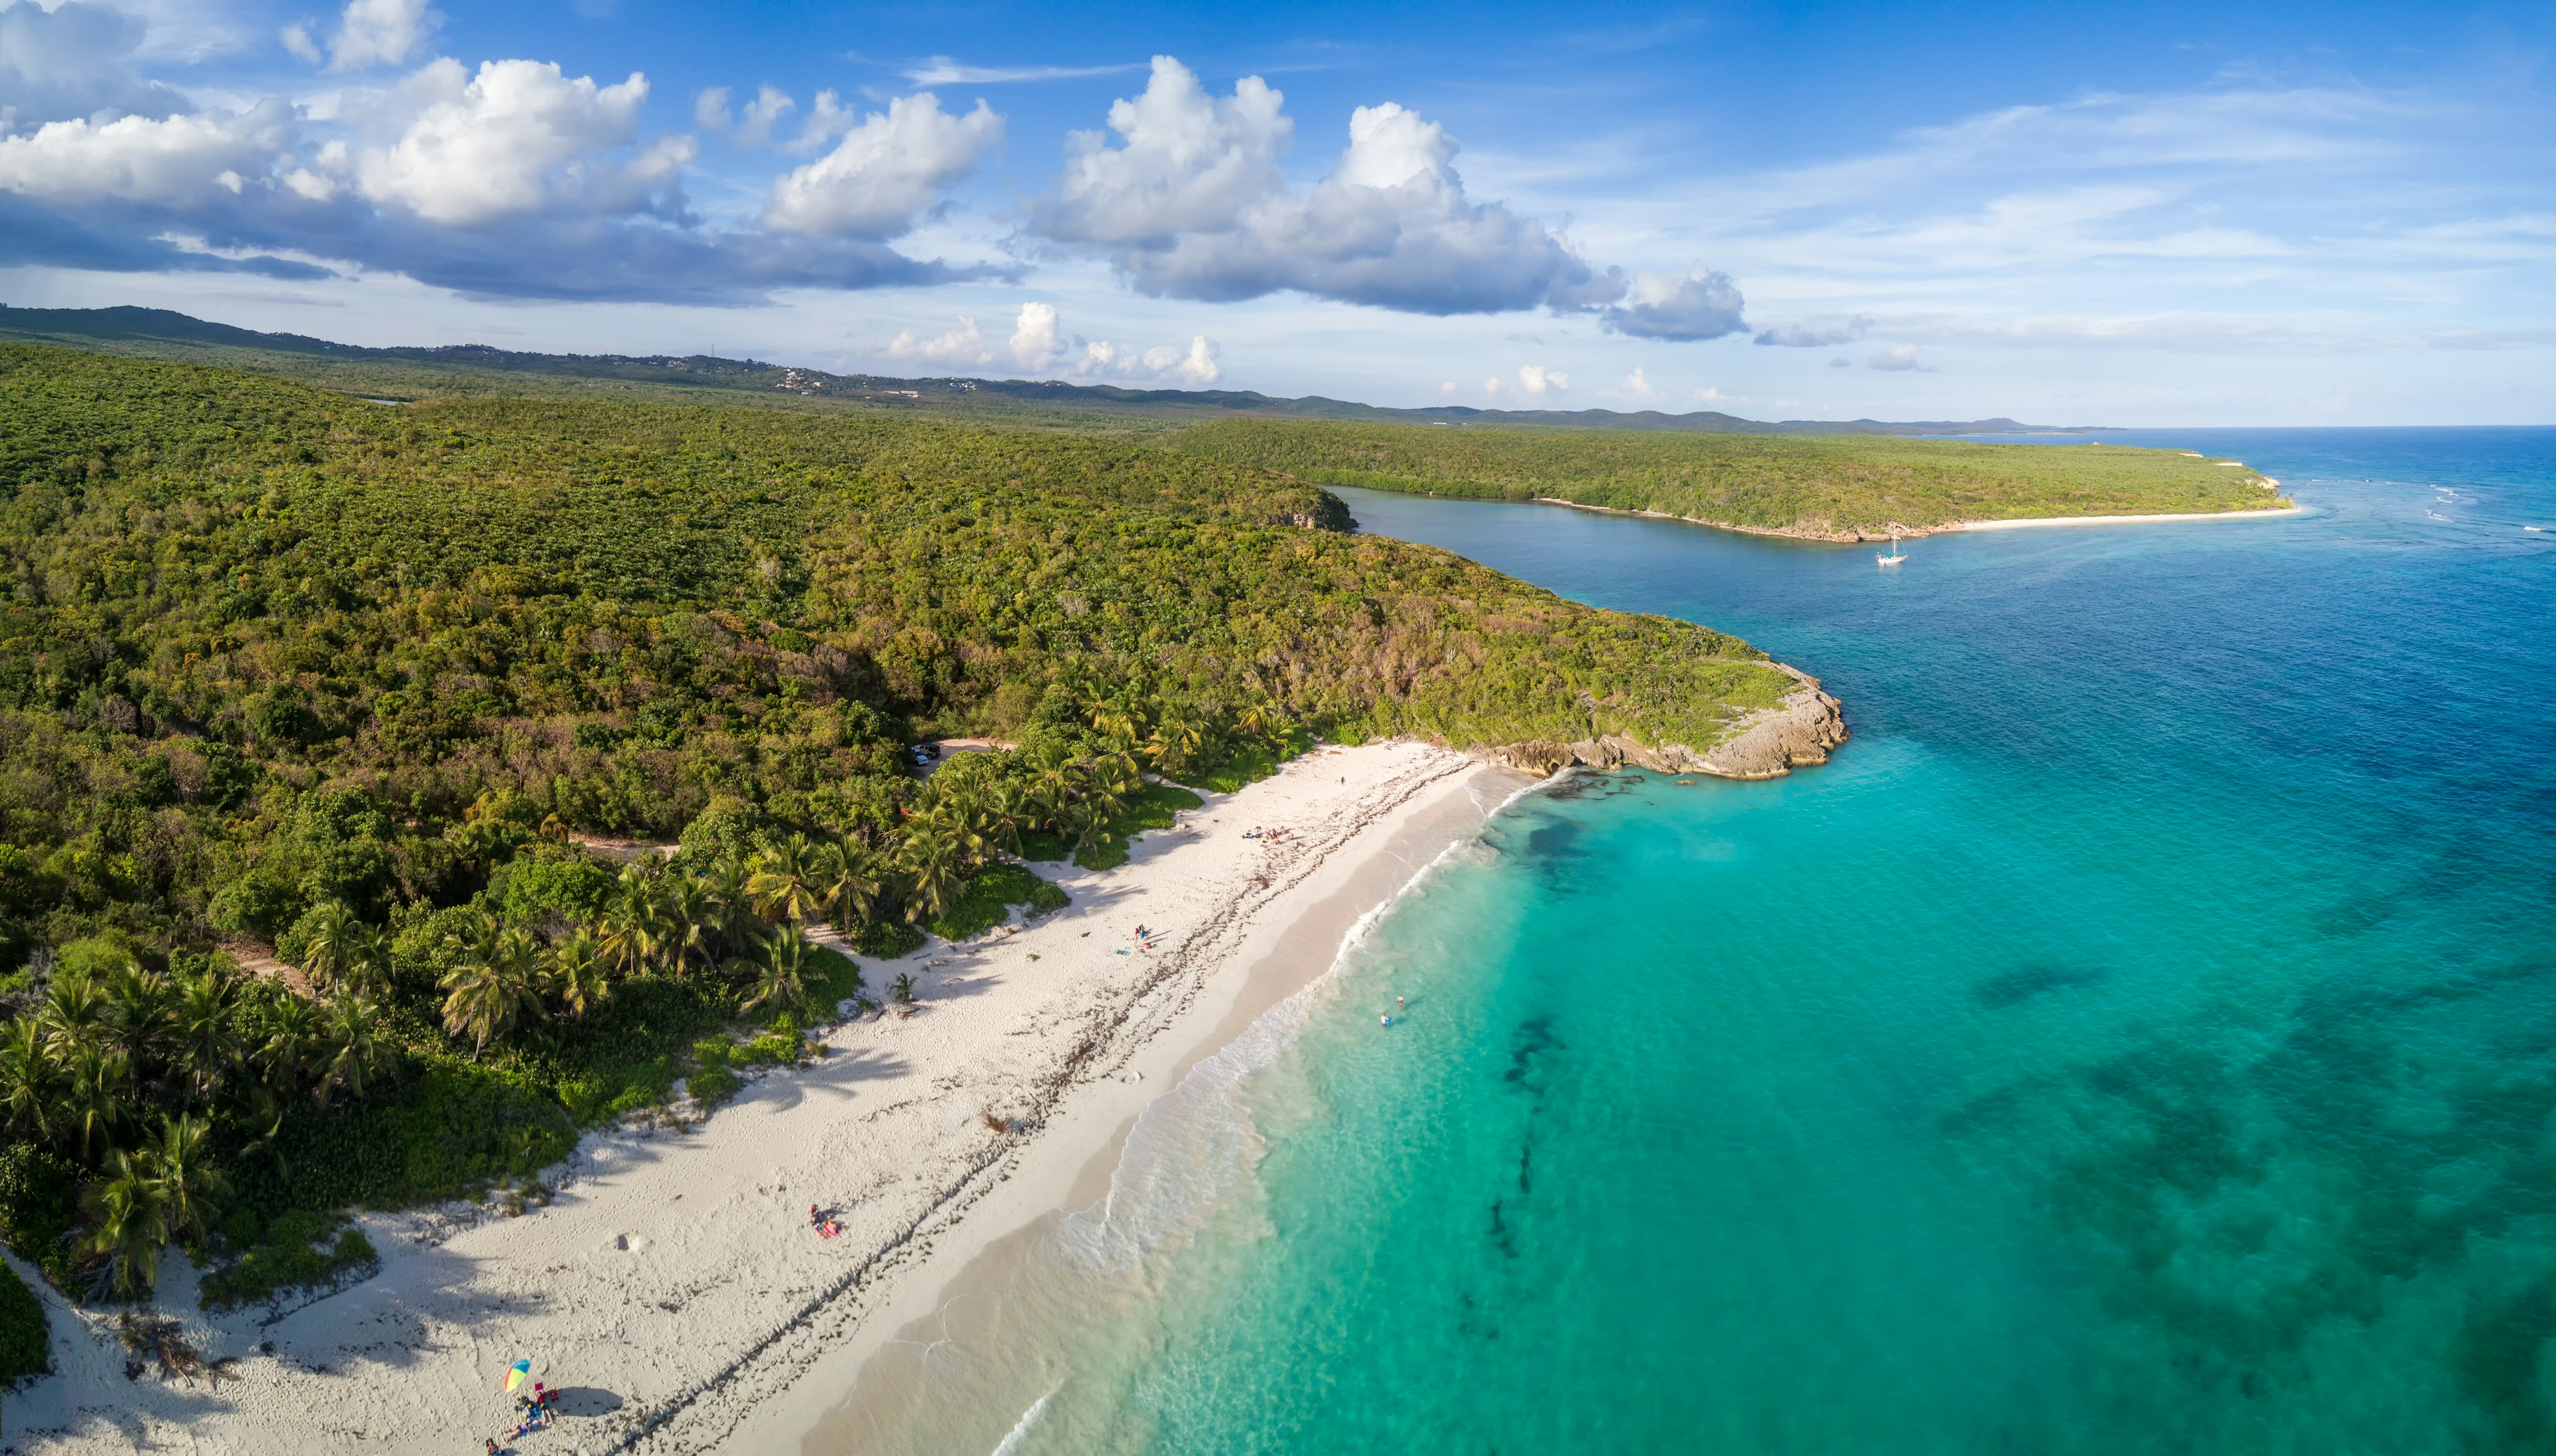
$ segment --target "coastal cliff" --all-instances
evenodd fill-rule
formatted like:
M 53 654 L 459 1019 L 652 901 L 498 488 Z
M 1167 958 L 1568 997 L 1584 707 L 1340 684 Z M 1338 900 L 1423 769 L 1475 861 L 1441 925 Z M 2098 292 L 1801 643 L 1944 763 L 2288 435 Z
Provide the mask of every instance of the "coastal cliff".
M 1688 744 L 1670 743 L 1652 747 L 1621 735 L 1610 734 L 1572 743 L 1533 740 L 1474 750 L 1478 757 L 1508 767 L 1547 776 L 1574 764 L 1609 770 L 1630 764 L 1662 773 L 1703 774 L 1749 781 L 1782 777 L 1796 768 L 1825 764 L 1831 751 L 1850 737 L 1839 700 L 1822 689 L 1818 679 L 1786 665 L 1770 664 L 1799 684 L 1777 707 L 1751 712 L 1718 743 L 1700 753 Z

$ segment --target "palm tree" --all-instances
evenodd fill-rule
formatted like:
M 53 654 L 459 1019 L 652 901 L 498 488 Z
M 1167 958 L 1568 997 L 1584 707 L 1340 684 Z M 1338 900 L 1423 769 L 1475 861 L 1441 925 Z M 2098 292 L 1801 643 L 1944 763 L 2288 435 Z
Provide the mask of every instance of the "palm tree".
M 121 1050 L 87 1042 L 74 1047 L 61 1059 L 64 1076 L 65 1120 L 78 1132 L 81 1159 L 86 1160 L 95 1145 L 105 1138 L 122 1119 L 132 1067 Z
M 702 878 L 707 915 L 704 921 L 708 950 L 730 954 L 745 943 L 753 927 L 748 923 L 752 916 L 749 874 L 743 862 L 731 855 L 715 862 Z
M 111 1035 L 110 1014 L 104 990 L 86 974 L 58 975 L 48 987 L 46 997 L 37 1014 L 45 1031 L 48 1045 L 60 1056 L 80 1046 L 102 1042 Z
M 1106 827 L 1116 818 L 1116 810 L 1104 797 L 1086 797 L 1067 807 L 1060 826 L 1068 838 L 1071 850 L 1078 855 L 1092 844 L 1109 842 L 1111 836 Z
M 665 923 L 655 897 L 648 896 L 636 901 L 621 899 L 607 906 L 593 932 L 597 955 L 612 969 L 625 976 L 645 975 L 665 953 Z
M 979 852 L 986 841 L 976 827 L 980 811 L 981 788 L 973 783 L 960 783 L 934 794 L 926 807 L 908 820 L 909 832 L 920 825 L 930 823 L 953 839 L 962 852 L 971 856 Z
M 769 1005 L 789 1010 L 803 1005 L 807 998 L 806 975 L 819 948 L 798 924 L 778 926 L 764 941 L 761 956 L 755 968 L 756 982 L 753 995 L 742 1004 L 749 1012 Z
M 804 834 L 794 832 L 787 840 L 757 856 L 745 887 L 747 901 L 758 913 L 775 920 L 804 921 L 817 911 L 822 902 L 811 845 Z
M 977 858 L 990 858 L 996 853 L 1020 853 L 1020 823 L 1027 814 L 1031 796 L 1018 780 L 987 780 L 976 787 L 968 802 L 968 850 Z
M 34 1017 L 22 1016 L 10 1021 L 5 1032 L 0 1032 L 0 1106 L 11 1129 L 39 1142 L 48 1140 L 65 1110 L 59 1100 L 64 1071 L 46 1039 L 43 1029 Z
M 447 948 L 453 956 L 452 968 L 441 979 L 440 988 L 448 993 L 443 1007 L 443 1022 L 449 1034 L 472 1036 L 475 1056 L 482 1054 L 488 1041 L 508 1032 L 525 1020 L 542 1014 L 537 988 L 539 950 L 531 935 L 519 926 L 503 924 L 483 912 L 467 931 L 447 936 Z
M 1256 701 L 1246 705 L 1235 715 L 1235 727 L 1249 737 L 1274 743 L 1280 736 L 1285 720 L 1272 703 Z
M 625 867 L 617 881 L 614 896 L 599 918 L 596 948 L 604 960 L 625 977 L 645 974 L 665 952 L 667 924 L 656 886 L 635 864 Z
M 189 1081 L 192 1090 L 198 1099 L 208 1098 L 238 1065 L 241 1049 L 233 995 L 234 979 L 209 969 L 185 980 L 176 999 L 172 1060 Z
M 138 1073 L 166 1059 L 175 1029 L 175 994 L 165 975 L 128 963 L 109 972 L 102 984 L 107 1024 L 129 1062 Z
M 351 972 L 361 974 L 355 967 L 365 954 L 363 923 L 343 903 L 331 900 L 316 908 L 307 921 L 309 929 L 301 967 L 321 989 L 332 987 Z
M 1061 832 L 1067 812 L 1082 793 L 1084 775 L 1070 754 L 1051 746 L 1034 762 L 1032 775 L 1023 790 L 1026 808 L 1038 822 Z
M 92 1186 L 85 1198 L 90 1229 L 86 1252 L 103 1261 L 102 1281 L 121 1294 L 136 1294 L 150 1287 L 156 1279 L 157 1259 L 171 1232 L 165 1191 L 151 1153 L 119 1151 L 109 1160 L 105 1177 Z
M 581 928 L 549 950 L 545 958 L 544 979 L 551 994 L 556 995 L 573 1020 L 580 1021 L 590 1008 L 608 998 L 611 987 L 611 967 L 595 938 Z
M 829 916 L 831 925 L 847 934 L 857 923 L 872 916 L 882 886 L 866 851 L 850 840 L 831 840 L 820 847 L 813 859 L 813 877 L 819 896 L 818 909 Z
M 907 919 L 920 922 L 939 918 L 961 894 L 969 878 L 970 867 L 965 861 L 963 845 L 958 833 L 946 824 L 928 816 L 910 821 L 898 862 L 909 888 Z
M 1122 705 L 1115 703 L 1097 705 L 1092 711 L 1089 720 L 1093 729 L 1114 745 L 1133 745 L 1143 738 L 1145 730 L 1140 718 Z
M 708 964 L 712 958 L 711 937 L 716 928 L 717 914 L 709 886 L 702 876 L 688 874 L 670 877 L 658 893 L 656 910 L 660 930 L 660 955 L 664 956 L 670 969 L 679 974 L 690 964 Z
M 347 980 L 347 989 L 370 996 L 379 996 L 390 991 L 394 963 L 393 950 L 394 938 L 387 928 L 367 925 L 357 940 Z
M 268 988 L 246 1023 L 249 1059 L 267 1086 L 289 1097 L 300 1090 L 320 1035 L 320 1019 L 313 1004 L 296 993 L 279 988 Z
M 324 1105 L 331 1093 L 341 1088 L 357 1098 L 362 1096 L 369 1080 L 397 1065 L 402 1049 L 385 1026 L 379 1008 L 367 998 L 351 993 L 332 998 L 322 1015 L 320 1047 L 322 1057 L 316 1097 Z
M 1163 772 L 1177 773 L 1190 767 L 1206 742 L 1205 729 L 1184 716 L 1168 716 L 1157 725 L 1145 746 L 1145 752 Z
M 209 1228 L 211 1220 L 210 1202 L 225 1190 L 225 1181 L 216 1163 L 209 1121 L 190 1114 L 164 1118 L 160 1146 L 150 1154 L 168 1231 L 173 1237 Z
M 1127 800 L 1143 789 L 1145 783 L 1141 768 L 1131 754 L 1122 750 L 1098 756 L 1092 762 L 1092 788 L 1097 793 L 1110 801 L 1113 816 L 1124 808 Z

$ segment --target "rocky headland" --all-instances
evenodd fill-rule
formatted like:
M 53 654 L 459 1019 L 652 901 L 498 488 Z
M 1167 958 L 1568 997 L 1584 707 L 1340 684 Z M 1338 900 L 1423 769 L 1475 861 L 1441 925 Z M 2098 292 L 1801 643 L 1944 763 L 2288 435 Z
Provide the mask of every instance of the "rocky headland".
M 1475 751 L 1477 757 L 1507 767 L 1547 776 L 1575 764 L 1608 771 L 1629 764 L 1668 774 L 1703 774 L 1739 780 L 1759 780 L 1785 776 L 1796 768 L 1821 764 L 1850 736 L 1839 700 L 1823 690 L 1818 679 L 1786 665 L 1771 664 L 1798 683 L 1777 706 L 1744 715 L 1720 741 L 1701 751 L 1682 743 L 1649 746 L 1622 735 L 1610 734 L 1571 743 L 1535 739 Z

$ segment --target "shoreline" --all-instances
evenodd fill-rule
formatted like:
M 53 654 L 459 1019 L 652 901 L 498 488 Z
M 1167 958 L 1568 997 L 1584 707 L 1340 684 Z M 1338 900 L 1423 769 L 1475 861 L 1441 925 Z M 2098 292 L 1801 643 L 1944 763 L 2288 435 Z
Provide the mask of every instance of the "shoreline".
M 1896 530 L 1897 539 L 1910 540 L 1958 532 L 2053 526 L 2102 525 L 2263 519 L 2307 514 L 2308 508 L 2294 504 L 2286 507 L 2219 512 L 2117 514 L 2093 516 L 2018 518 L 1944 523 L 1929 527 L 1901 527 Z M 1530 503 L 1644 519 L 1668 521 L 1764 538 L 1832 545 L 1869 544 L 1890 539 L 1890 530 L 1825 533 L 1744 526 L 1664 512 L 1600 506 L 1548 497 L 1531 497 Z
M 2077 517 L 2017 518 L 1957 523 L 1937 529 L 1943 533 L 2072 526 L 2198 522 L 2207 521 L 2274 519 L 2308 514 L 2308 507 L 2293 505 L 2287 507 L 2213 513 L 2145 514 Z
M 927 1383 L 919 1366 L 892 1358 L 953 1336 L 948 1322 L 955 1306 L 999 1304 L 1036 1253 L 1037 1241 L 1062 1220 L 1087 1214 L 1116 1196 L 1131 1138 L 1147 1115 L 1184 1092 L 1203 1063 L 1222 1060 L 1299 997 L 1326 983 L 1354 946 L 1447 853 L 1470 839 L 1499 811 L 1546 781 L 1488 769 L 1461 777 L 1356 853 L 1340 855 L 1305 886 L 1306 898 L 1294 914 L 1273 920 L 1238 950 L 1229 973 L 1175 1027 L 1156 1038 L 1129 1064 L 1142 1078 L 1133 1097 L 1107 1087 L 1067 1114 L 1053 1141 L 1024 1156 L 1018 1175 L 963 1229 L 912 1268 L 866 1319 L 781 1396 L 751 1413 L 732 1433 L 738 1451 L 851 1452 L 870 1448 L 875 1405 L 903 1411 Z
M 563 1417 L 544 1445 L 586 1452 L 698 1453 L 787 1413 L 815 1421 L 849 1391 L 849 1370 L 978 1252 L 1079 1193 L 1146 1104 L 1337 959 L 1349 925 L 1396 896 L 1445 846 L 1469 837 L 1526 778 L 1431 745 L 1406 741 L 1319 750 L 1145 836 L 1117 870 L 1050 872 L 1074 899 L 1064 910 L 891 962 L 863 962 L 874 987 L 906 970 L 921 984 L 916 1016 L 864 1018 L 828 1031 L 829 1057 L 752 1079 L 731 1102 L 690 1129 L 598 1131 L 544 1178 L 551 1202 L 516 1219 L 479 1203 L 357 1217 L 383 1258 L 371 1277 L 290 1307 L 198 1315 L 186 1260 L 168 1262 L 161 1301 L 206 1358 L 240 1357 L 237 1373 L 217 1388 L 127 1376 L 110 1317 L 82 1316 L 38 1282 L 53 1323 L 56 1372 L 8 1398 L 10 1437 L 18 1450 L 118 1453 L 167 1445 L 238 1453 L 472 1450 L 511 1424 L 499 1378 L 517 1357 L 564 1394 Z M 813 1199 L 841 1219 L 842 1238 L 817 1240 L 803 1211 Z M 1286 844 L 1242 837 L 1255 822 L 1298 831 Z M 1160 930 L 1150 950 L 1131 938 L 1139 922 Z

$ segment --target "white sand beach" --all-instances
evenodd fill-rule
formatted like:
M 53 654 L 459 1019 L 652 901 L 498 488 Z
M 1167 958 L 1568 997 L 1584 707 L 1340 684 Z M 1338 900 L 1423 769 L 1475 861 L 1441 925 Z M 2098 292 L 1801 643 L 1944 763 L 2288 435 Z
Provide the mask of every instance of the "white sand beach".
M 783 1450 L 843 1397 L 863 1353 L 930 1304 L 947 1277 L 992 1240 L 1069 1201 L 1138 1111 L 1193 1063 L 1332 964 L 1351 927 L 1529 779 L 1420 743 L 1324 749 L 1142 839 L 1120 869 L 1055 875 L 1074 898 L 1067 910 L 891 963 L 865 962 L 873 989 L 910 970 L 922 1004 L 912 1017 L 867 1017 L 829 1032 L 830 1057 L 761 1077 L 697 1127 L 595 1135 L 547 1178 L 555 1196 L 520 1216 L 471 1205 L 362 1218 L 383 1262 L 373 1278 L 298 1306 L 204 1318 L 192 1312 L 193 1275 L 174 1254 L 162 1287 L 205 1356 L 242 1358 L 219 1388 L 129 1375 L 110 1323 L 86 1319 L 47 1291 L 57 1372 L 5 1400 L 6 1439 L 17 1452 L 476 1453 L 513 1423 L 501 1378 L 516 1358 L 564 1395 L 558 1426 L 517 1443 L 522 1452 Z M 821 1240 L 809 1225 L 812 1202 L 841 1221 L 841 1237 Z M 1284 841 L 1243 837 L 1254 825 L 1292 830 Z
M 2307 514 L 2307 507 L 2291 506 L 2272 509 L 2202 513 L 2168 513 L 2008 519 L 1966 522 L 1935 528 L 1935 532 L 2011 530 L 2030 528 L 2236 521 L 2288 517 Z

